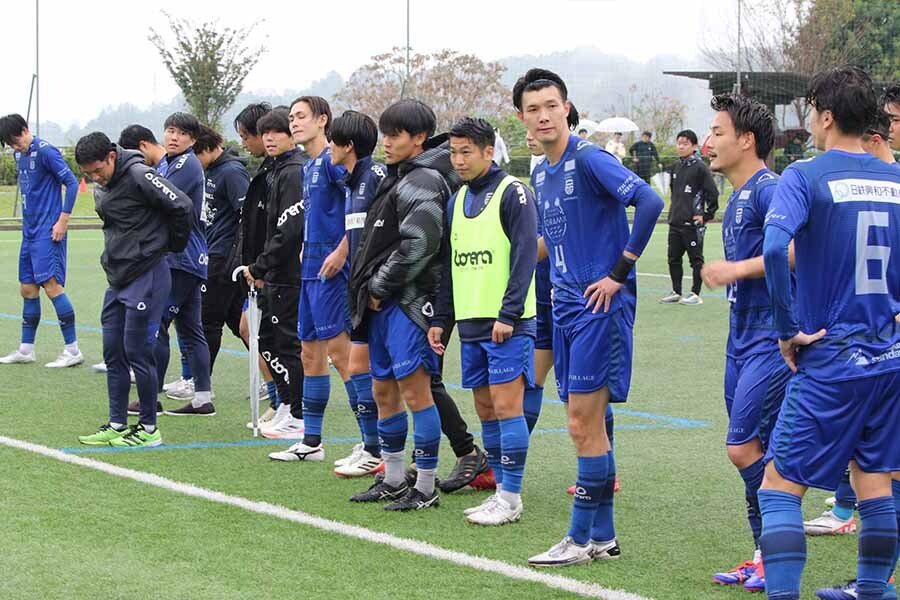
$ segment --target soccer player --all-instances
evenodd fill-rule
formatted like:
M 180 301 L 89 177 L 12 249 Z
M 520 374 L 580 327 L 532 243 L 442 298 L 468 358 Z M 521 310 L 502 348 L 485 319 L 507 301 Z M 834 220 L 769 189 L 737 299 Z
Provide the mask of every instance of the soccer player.
M 262 435 L 272 439 L 301 439 L 304 431 L 303 414 L 300 394 L 303 384 L 303 371 L 300 359 L 300 342 L 297 336 L 297 310 L 301 285 L 299 259 L 303 235 L 302 172 L 307 156 L 292 140 L 287 110 L 275 109 L 258 118 L 256 128 L 263 141 L 266 153 L 273 159 L 271 170 L 267 173 L 266 234 L 263 249 L 243 271 L 246 282 L 262 290 L 258 300 L 264 326 L 260 327 L 260 352 L 275 380 L 281 404 L 267 426 L 262 429 Z M 269 453 L 270 460 L 293 461 L 300 458 L 290 452 Z M 248 199 L 257 179 L 258 175 L 251 183 Z M 244 244 L 259 243 L 245 237 Z
M 520 119 L 545 150 L 547 160 L 536 168 L 532 177 L 553 284 L 554 366 L 561 398 L 568 399 L 569 430 L 578 454 L 578 476 L 570 530 L 560 543 L 528 560 L 534 566 L 567 566 L 620 555 L 612 518 L 614 467 L 604 419 L 609 401 L 626 402 L 630 380 L 633 323 L 636 300 L 636 278 L 633 267 L 648 241 L 663 204 L 655 192 L 609 153 L 570 133 L 566 119 L 571 109 L 565 84 L 557 74 L 543 69 L 530 69 L 513 87 L 513 100 Z M 635 205 L 634 224 L 629 234 L 625 205 Z
M 882 98 L 882 102 L 884 106 L 884 111 L 888 114 L 889 120 L 889 140 L 891 148 L 896 151 L 900 151 L 900 85 L 894 85 L 886 87 Z
M 523 508 L 520 493 L 528 447 L 529 429 L 522 409 L 526 385 L 533 386 L 535 321 L 536 309 L 534 279 L 537 251 L 536 243 L 537 217 L 532 191 L 493 163 L 494 130 L 484 119 L 463 118 L 449 131 L 451 161 L 457 173 L 465 183 L 450 200 L 446 214 L 450 249 L 444 255 L 442 279 L 428 336 L 431 347 L 438 354 L 445 353 L 442 338 L 447 323 L 453 315 L 459 325 L 463 387 L 473 390 L 476 411 L 481 421 L 484 448 L 496 480 L 496 493 L 480 505 L 464 511 L 469 522 L 482 525 L 499 525 L 519 521 Z
M 658 301 L 665 304 L 702 305 L 700 294 L 702 282 L 701 273 L 704 262 L 703 253 L 703 239 L 707 223 L 713 219 L 718 208 L 718 190 L 709 169 L 696 153 L 698 140 L 694 131 L 688 129 L 678 133 L 676 137 L 676 150 L 679 160 L 672 168 L 671 185 L 671 198 L 669 210 L 668 263 L 673 292 Z M 693 271 L 691 295 L 682 296 L 683 256 L 687 252 Z
M 373 392 L 378 408 L 378 431 L 385 468 L 384 478 L 365 492 L 353 496 L 350 501 L 365 502 L 391 501 L 384 509 L 401 511 L 426 509 L 440 504 L 435 484 L 441 424 L 431 393 L 432 375 L 440 374 L 438 356 L 431 350 L 426 336 L 442 271 L 441 251 L 445 208 L 451 194 L 449 153 L 446 135 L 433 137 L 437 121 L 431 108 L 418 100 L 404 99 L 388 107 L 379 118 L 388 171 L 369 210 L 354 260 L 350 282 L 350 305 L 354 326 L 367 319 Z M 404 475 L 404 451 L 408 429 L 406 406 L 412 411 L 417 479 L 410 489 Z
M 879 110 L 872 122 L 865 132 L 861 137 L 862 148 L 867 152 L 889 164 L 898 164 L 891 150 L 891 116 L 886 112 Z
M 871 78 L 857 67 L 839 67 L 814 75 L 805 98 L 811 107 L 810 126 L 815 145 L 825 153 L 808 160 L 794 162 L 783 172 L 766 218 L 764 248 L 766 281 L 773 300 L 774 322 L 783 359 L 794 372 L 766 456 L 767 464 L 759 499 L 763 522 L 760 543 L 765 568 L 768 598 L 797 599 L 807 550 L 800 502 L 808 486 L 834 490 L 848 461 L 857 496 L 861 524 L 857 578 L 854 593 L 859 600 L 880 600 L 896 563 L 900 482 L 892 483 L 891 472 L 900 470 L 900 351 L 900 263 L 895 258 L 900 250 L 900 171 L 861 150 L 860 141 L 877 109 Z M 795 301 L 790 279 L 788 243 L 795 241 L 797 290 Z
M 84 363 L 84 358 L 77 345 L 74 309 L 65 291 L 68 222 L 77 196 L 78 182 L 57 148 L 32 134 L 24 118 L 16 113 L 0 117 L 0 145 L 13 147 L 18 173 L 18 180 L 22 198 L 22 240 L 19 258 L 20 293 L 23 299 L 23 311 L 21 341 L 18 349 L 0 359 L 0 364 L 33 363 L 36 359 L 34 348 L 36 331 L 41 319 L 40 289 L 43 288 L 54 307 L 65 344 L 64 349 L 55 360 L 44 365 L 51 368 L 64 368 Z M 65 186 L 65 198 L 61 202 L 62 186 Z
M 715 112 L 708 144 L 711 169 L 727 176 L 734 190 L 725 209 L 722 234 L 726 259 L 712 262 L 702 269 L 703 278 L 711 288 L 727 286 L 726 296 L 730 304 L 724 390 L 725 405 L 729 418 L 726 440 L 728 456 L 743 480 L 748 519 L 755 549 L 753 558 L 728 571 L 713 574 L 713 582 L 726 585 L 743 585 L 748 591 L 763 591 L 765 584 L 759 549 L 761 522 L 757 496 L 764 472 L 764 454 L 767 449 L 772 426 L 778 413 L 791 372 L 781 359 L 774 330 L 771 325 L 771 300 L 766 286 L 762 254 L 764 220 L 775 191 L 777 176 L 766 167 L 765 161 L 773 147 L 776 123 L 774 116 L 766 106 L 746 96 L 723 94 L 713 98 L 711 106 Z
M 367 213 L 380 183 L 386 175 L 386 166 L 374 161 L 371 155 L 377 143 L 378 133 L 376 124 L 369 116 L 349 109 L 334 121 L 331 132 L 330 159 L 333 165 L 343 167 L 348 172 L 344 184 L 346 197 L 345 204 L 345 235 L 350 263 L 354 260 Z M 367 322 L 363 321 L 350 332 L 352 344 L 349 355 L 348 367 L 356 398 L 348 394 L 352 410 L 356 416 L 363 441 L 355 446 L 350 456 L 335 462 L 335 474 L 346 477 L 356 477 L 370 474 L 383 469 L 377 428 L 378 412 L 372 393 L 372 379 L 369 362 Z
M 227 325 L 234 335 L 240 339 L 240 320 L 242 311 L 243 295 L 240 284 L 232 283 L 229 259 L 239 224 L 241 208 L 249 186 L 250 179 L 244 161 L 233 148 L 223 148 L 224 138 L 209 126 L 201 125 L 200 132 L 194 146 L 194 152 L 205 172 L 205 199 L 201 217 L 205 224 L 209 259 L 207 282 L 201 287 L 202 297 L 202 323 L 210 354 L 210 369 L 212 373 L 221 344 L 223 326 Z
M 153 132 L 148 128 L 139 124 L 132 124 L 123 129 L 119 137 L 118 143 L 123 149 L 139 151 L 143 156 L 145 165 L 158 170 L 162 167 L 162 162 L 166 155 L 166 148 L 158 142 Z M 179 346 L 182 372 L 180 378 L 162 386 L 163 390 L 168 398 L 183 400 L 192 400 L 194 396 L 193 376 L 183 345 L 179 337 Z M 139 409 L 138 403 L 134 401 L 129 406 L 129 414 L 136 414 Z M 105 372 L 105 364 L 101 363 L 92 366 L 96 370 Z M 161 402 L 157 410 L 163 412 Z
M 257 122 L 273 109 L 268 103 L 254 103 L 246 106 L 236 116 L 233 124 L 245 150 L 254 157 L 263 160 L 252 177 L 240 212 L 240 222 L 232 249 L 229 267 L 232 271 L 239 266 L 253 263 L 266 247 L 267 207 L 269 188 L 269 177 L 275 160 L 268 155 L 262 138 L 257 129 Z M 270 348 L 274 333 L 271 318 L 264 315 L 260 322 L 259 338 L 260 344 L 260 370 L 265 386 L 265 393 L 260 393 L 260 399 L 268 399 L 270 405 L 257 421 L 261 429 L 270 426 L 280 404 L 277 384 L 286 385 L 282 375 L 277 383 L 267 365 L 264 352 L 268 343 Z M 241 315 L 240 328 L 241 336 L 249 342 L 249 332 L 245 310 Z M 265 297 L 264 293 L 257 297 L 258 306 L 262 307 Z M 248 422 L 247 427 L 253 429 L 253 422 Z M 274 357 L 270 349 L 269 358 Z M 284 376 L 287 371 L 282 369 Z
M 211 396 L 209 348 L 202 328 L 201 307 L 201 287 L 207 278 L 208 266 L 208 250 L 201 216 L 205 191 L 205 180 L 202 167 L 193 150 L 193 145 L 200 132 L 200 122 L 192 115 L 176 111 L 164 121 L 164 146 L 167 153 L 160 162 L 158 169 L 168 180 L 191 198 L 194 206 L 194 218 L 191 235 L 185 249 L 181 252 L 169 255 L 167 260 L 172 272 L 172 282 L 168 309 L 163 313 L 156 351 L 156 358 L 161 391 L 170 357 L 169 325 L 174 320 L 181 350 L 190 366 L 194 395 L 188 405 L 179 409 L 179 414 L 214 416 L 215 410 Z
M 94 132 L 80 139 L 75 148 L 76 159 L 85 176 L 95 183 L 94 195 L 96 211 L 103 222 L 104 246 L 101 262 L 108 281 L 101 317 L 103 332 L 103 356 L 108 369 L 109 420 L 93 434 L 78 438 L 85 445 L 125 447 L 159 446 L 163 438 L 156 424 L 156 406 L 159 381 L 153 351 L 171 285 L 171 273 L 165 258 L 166 252 L 181 252 L 187 244 L 192 230 L 192 200 L 145 163 L 140 153 L 126 150 L 111 143 L 104 133 Z M 127 427 L 127 409 L 130 386 L 129 366 L 134 371 L 140 406 L 139 421 L 134 425 Z
M 643 131 L 640 139 L 631 145 L 628 152 L 632 159 L 633 169 L 645 182 L 649 183 L 654 163 L 660 169 L 662 169 L 658 152 L 655 145 L 651 140 L 653 134 L 649 131 Z

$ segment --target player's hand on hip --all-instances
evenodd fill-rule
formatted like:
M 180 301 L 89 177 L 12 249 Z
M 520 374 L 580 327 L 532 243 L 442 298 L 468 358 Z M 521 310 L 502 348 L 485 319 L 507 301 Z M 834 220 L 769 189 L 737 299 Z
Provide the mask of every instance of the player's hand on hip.
M 604 312 L 608 312 L 614 295 L 619 292 L 623 284 L 615 282 L 610 277 L 606 277 L 588 286 L 582 297 L 588 298 L 585 307 L 589 309 L 593 308 L 592 312 L 596 314 L 602 308 Z
M 813 334 L 807 334 L 800 331 L 793 337 L 788 340 L 779 340 L 779 349 L 784 360 L 791 370 L 795 373 L 797 372 L 796 358 L 799 348 L 808 346 L 825 336 L 827 332 L 826 329 L 821 329 Z
M 700 215 L 698 215 L 693 217 L 693 221 L 696 226 L 703 226 L 704 224 L 704 217 Z
M 701 272 L 701 276 L 705 284 L 711 288 L 715 288 L 730 284 L 737 280 L 735 265 L 731 262 L 724 260 L 716 260 L 704 265 Z
M 67 232 L 68 224 L 68 216 L 62 216 L 66 213 L 63 213 L 54 225 L 51 231 L 51 237 L 54 242 L 59 242 L 64 238 Z
M 499 320 L 495 320 L 492 332 L 492 342 L 500 344 L 512 337 L 513 331 L 513 326 L 503 323 Z
M 378 312 L 382 310 L 382 299 L 376 298 L 370 294 L 368 304 L 368 308 L 374 311 Z
M 444 330 L 442 327 L 431 327 L 428 331 L 427 335 L 429 344 L 434 352 L 440 356 L 444 355 L 445 347 L 442 342 L 442 338 Z

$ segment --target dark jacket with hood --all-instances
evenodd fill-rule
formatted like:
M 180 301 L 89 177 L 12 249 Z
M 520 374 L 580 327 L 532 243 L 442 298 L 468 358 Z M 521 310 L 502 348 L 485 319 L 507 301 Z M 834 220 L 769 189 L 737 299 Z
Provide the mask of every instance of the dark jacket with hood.
M 369 209 L 352 268 L 349 295 L 353 323 L 355 327 L 363 320 L 370 295 L 383 301 L 397 303 L 409 319 L 426 332 L 434 315 L 434 302 L 441 278 L 442 266 L 443 237 L 446 223 L 445 211 L 452 192 L 461 183 L 451 167 L 448 137 L 443 134 L 427 140 L 424 152 L 409 160 L 388 167 L 388 174 L 379 186 L 376 196 Z
M 304 216 L 302 204 L 303 176 L 302 167 L 310 157 L 297 147 L 275 158 L 272 169 L 268 174 L 268 197 L 266 205 L 266 230 L 265 245 L 260 253 L 250 265 L 250 271 L 255 278 L 264 279 L 267 284 L 300 287 L 300 254 L 303 241 L 304 223 Z
M 250 179 L 246 167 L 246 159 L 240 157 L 233 148 L 229 147 L 224 149 L 218 158 L 209 165 L 205 171 L 205 194 L 203 206 L 202 219 L 206 227 L 205 233 L 208 247 L 208 254 L 212 257 L 223 257 L 228 255 L 234 242 L 239 223 L 241 207 L 247 194 Z
M 149 270 L 169 252 L 181 252 L 186 246 L 192 229 L 193 207 L 191 199 L 150 167 L 144 165 L 142 153 L 126 150 L 115 144 L 116 157 L 113 175 L 107 185 L 94 187 L 95 210 L 103 222 L 104 248 L 101 260 L 109 285 L 114 288 L 123 288 Z
M 269 177 L 275 160 L 267 156 L 251 179 L 240 213 L 240 224 L 233 245 L 229 261 L 229 273 L 240 266 L 252 264 L 263 250 L 266 239 L 266 207 L 268 200 Z

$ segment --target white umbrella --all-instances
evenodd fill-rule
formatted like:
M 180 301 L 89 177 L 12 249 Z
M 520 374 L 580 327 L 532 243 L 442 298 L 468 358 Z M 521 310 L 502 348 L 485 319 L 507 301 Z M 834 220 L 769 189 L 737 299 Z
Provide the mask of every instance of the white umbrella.
M 627 118 L 623 117 L 612 117 L 602 120 L 597 126 L 597 131 L 609 133 L 639 131 L 639 127 L 634 122 Z
M 261 312 L 258 307 L 257 296 L 257 291 L 254 285 L 249 285 L 247 319 L 249 334 L 249 383 L 251 420 L 253 437 L 257 437 L 259 429 L 259 410 L 260 392 L 259 349 L 258 342 L 261 316 Z M 232 280 L 236 281 L 245 267 L 239 266 L 232 272 Z
M 599 124 L 595 121 L 588 119 L 581 119 L 578 123 L 574 129 L 575 133 L 583 129 L 587 131 L 588 136 L 592 135 L 598 131 Z

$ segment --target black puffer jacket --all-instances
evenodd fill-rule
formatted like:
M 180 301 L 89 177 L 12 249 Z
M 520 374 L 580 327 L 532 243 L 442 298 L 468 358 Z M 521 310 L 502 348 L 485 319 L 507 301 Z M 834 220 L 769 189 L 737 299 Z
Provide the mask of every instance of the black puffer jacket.
M 270 157 L 266 157 L 251 180 L 240 212 L 240 223 L 229 260 L 229 274 L 237 267 L 253 263 L 262 251 L 265 245 L 266 235 L 266 206 L 268 199 L 268 190 L 270 173 L 274 165 L 274 160 Z
M 302 167 L 310 157 L 300 149 L 294 149 L 279 156 L 274 161 L 273 168 L 268 174 L 266 213 L 266 235 L 264 247 L 260 253 L 250 265 L 250 271 L 256 279 L 263 279 L 270 284 L 300 287 L 300 253 L 303 241 L 304 223 L 304 215 L 302 207 L 303 191 L 303 180 Z
M 95 185 L 94 190 L 95 210 L 103 222 L 104 248 L 101 260 L 109 285 L 114 288 L 123 288 L 150 269 L 168 252 L 180 252 L 186 247 L 191 230 L 193 218 L 193 205 L 191 199 L 150 167 L 144 165 L 142 153 L 126 150 L 115 144 L 116 159 L 113 175 L 106 186 Z
M 353 324 L 358 325 L 365 315 L 369 294 L 380 300 L 397 302 L 406 315 L 423 330 L 427 330 L 434 311 L 434 301 L 441 278 L 443 237 L 446 222 L 445 211 L 452 192 L 460 183 L 450 164 L 449 145 L 446 133 L 426 141 L 424 152 L 410 160 L 388 167 L 388 175 L 381 183 L 368 212 L 351 273 L 349 294 Z

